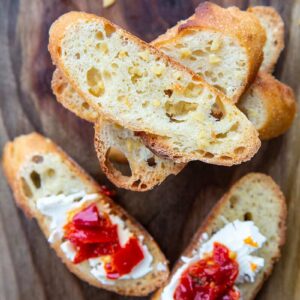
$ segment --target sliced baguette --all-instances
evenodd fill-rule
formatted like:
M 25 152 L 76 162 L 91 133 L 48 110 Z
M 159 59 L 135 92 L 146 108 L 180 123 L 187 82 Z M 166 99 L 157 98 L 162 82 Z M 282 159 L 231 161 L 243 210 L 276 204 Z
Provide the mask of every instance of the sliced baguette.
M 253 299 L 258 292 L 266 278 L 271 274 L 274 263 L 280 258 L 280 247 L 284 244 L 286 225 L 285 226 L 287 210 L 284 196 L 278 186 L 270 177 L 263 174 L 255 173 L 251 173 L 236 182 L 216 205 L 194 236 L 191 242 L 182 255 L 188 257 L 192 256 L 193 250 L 199 249 L 201 245 L 201 238 L 203 233 L 207 233 L 209 237 L 225 226 L 224 220 L 231 222 L 238 219 L 242 221 L 251 219 L 267 239 L 267 241 L 262 248 L 255 252 L 255 255 L 264 258 L 265 264 L 260 273 L 258 273 L 254 283 L 249 283 L 239 284 L 238 287 L 241 292 L 241 299 L 248 300 Z M 183 263 L 180 259 L 176 264 L 170 278 Z M 163 288 L 161 288 L 152 299 L 159 300 Z
M 210 2 L 204 2 L 197 7 L 194 15 L 184 21 L 182 21 L 152 42 L 152 45 L 158 48 L 165 53 L 203 77 L 207 82 L 220 90 L 229 98 L 236 102 L 242 94 L 255 78 L 263 59 L 263 49 L 266 39 L 265 31 L 255 16 L 240 10 L 236 7 L 230 7 L 226 9 Z
M 239 100 L 238 106 L 253 124 L 258 131 L 261 139 L 264 140 L 268 140 L 276 137 L 286 132 L 291 125 L 296 115 L 296 99 L 292 89 L 286 85 L 277 80 L 271 74 L 260 72 L 254 82 L 244 96 Z
M 51 141 L 35 133 L 26 136 L 22 136 L 7 144 L 4 149 L 3 160 L 3 166 L 5 174 L 12 189 L 17 203 L 27 215 L 32 218 L 36 218 L 45 236 L 49 238 L 50 228 L 50 220 L 46 217 L 37 209 L 36 204 L 37 199 L 47 196 L 62 193 L 67 195 L 83 190 L 87 193 L 99 193 L 99 197 L 96 203 L 101 203 L 110 207 L 113 214 L 120 217 L 133 234 L 144 237 L 144 243 L 148 248 L 153 257 L 153 270 L 142 278 L 126 280 L 116 280 L 114 285 L 105 285 L 99 282 L 90 272 L 90 268 L 87 262 L 78 264 L 74 264 L 65 256 L 60 247 L 61 242 L 56 242 L 51 244 L 58 255 L 66 265 L 70 271 L 77 275 L 78 277 L 92 285 L 112 291 L 124 295 L 130 295 L 139 296 L 146 295 L 160 286 L 168 278 L 168 271 L 166 267 L 164 272 L 156 267 L 159 262 L 166 266 L 166 259 L 153 239 L 138 223 L 108 197 L 104 195 L 99 185 L 89 176 L 71 159 L 57 146 Z
M 69 83 L 65 80 L 60 71 L 56 69 L 53 75 L 52 84 L 52 89 L 58 101 L 65 107 L 80 117 L 90 122 L 95 123 L 95 147 L 100 164 L 103 171 L 112 182 L 118 187 L 138 191 L 146 191 L 161 183 L 167 177 L 172 174 L 177 175 L 182 169 L 185 164 L 177 164 L 169 160 L 161 158 L 155 155 L 144 145 L 139 137 L 135 136 L 133 132 L 103 119 L 95 113 L 95 110 L 88 105 L 72 88 Z M 115 165 L 119 163 L 128 164 L 131 174 L 124 175 Z
M 266 32 L 267 38 L 266 43 L 263 50 L 264 54 L 264 58 L 261 66 L 259 71 L 265 72 L 272 73 L 280 55 L 280 54 L 284 47 L 284 23 L 281 17 L 277 11 L 272 7 L 260 6 L 256 6 L 248 9 L 249 12 L 254 13 L 261 23 L 264 28 Z
M 292 107 L 294 100 L 291 96 L 285 101 L 287 95 L 285 86 L 269 76 L 261 73 L 245 95 L 243 95 L 240 101 L 240 107 L 257 129 L 262 140 L 272 138 L 284 133 L 292 122 L 294 113 L 292 109 L 284 109 L 285 106 Z M 168 174 L 176 174 L 179 168 L 175 165 L 171 164 L 166 159 L 166 170 L 160 169 L 161 163 L 154 166 L 147 166 L 147 160 L 144 159 L 140 169 L 136 161 L 141 161 L 142 157 L 136 156 L 136 154 L 147 152 L 147 148 L 142 145 L 139 153 L 135 151 L 131 153 L 126 157 L 112 145 L 117 144 L 119 149 L 126 147 L 127 141 L 123 133 L 129 134 L 128 130 L 112 125 L 113 131 L 119 130 L 119 136 L 123 136 L 123 142 L 119 139 L 115 139 L 116 135 L 112 135 L 104 141 L 101 142 L 101 136 L 97 134 L 101 132 L 101 128 L 96 133 L 96 139 L 99 143 L 95 144 L 99 160 L 103 166 L 104 162 L 113 161 L 121 163 L 129 163 L 130 166 L 134 166 L 133 174 L 140 174 L 136 176 L 120 176 L 120 172 L 110 162 L 110 167 L 104 167 L 103 170 L 112 182 L 119 187 L 124 188 L 131 189 L 132 183 L 139 181 L 139 186 L 147 186 L 147 190 L 153 188 L 153 184 L 162 182 Z M 58 69 L 53 73 L 52 88 L 59 102 L 78 116 L 90 122 L 96 122 L 95 111 L 72 89 Z M 277 40 L 283 40 L 283 30 L 279 32 L 278 28 L 281 27 L 282 20 L 278 14 L 273 8 L 265 7 L 258 7 L 261 16 L 265 13 L 267 19 L 270 13 L 279 16 L 274 21 L 277 19 L 278 23 L 266 27 L 268 39 L 266 43 L 270 44 L 269 39 L 277 35 Z M 269 95 L 268 90 L 272 89 L 272 81 L 275 86 L 282 86 L 283 88 L 277 89 L 278 92 L 274 106 L 280 107 L 276 111 L 275 116 Z M 169 41 L 170 44 L 166 44 L 167 48 L 173 48 L 173 52 L 179 52 L 178 48 L 173 46 L 176 45 L 177 37 Z M 265 94 L 259 87 L 257 92 L 256 87 L 259 81 L 266 82 L 267 89 Z M 181 59 L 180 62 L 191 68 L 195 62 L 191 60 Z M 140 178 L 142 173 L 152 174 L 146 178 Z M 105 145 L 109 152 L 102 151 L 105 147 L 98 147 L 99 144 Z M 268 54 L 268 52 L 273 50 L 265 47 L 265 58 Z M 162 160 L 157 155 L 154 160 Z M 158 38 L 164 40 L 164 34 Z M 142 191 L 138 187 L 133 190 Z M 255 99 L 250 95 L 256 94 Z M 164 52 L 164 43 L 161 49 Z M 181 25 L 188 21 L 182 21 Z M 171 32 L 177 30 L 174 27 Z M 106 128 L 109 128 L 106 120 Z M 188 42 L 187 49 L 190 49 Z M 285 104 L 290 102 L 290 106 Z M 277 121 L 282 119 L 282 123 Z M 199 28 L 196 30 L 205 30 Z M 106 137 L 108 132 L 106 129 Z M 138 139 L 135 135 L 134 139 Z M 272 129 L 269 132 L 268 128 Z M 164 174 L 162 176 L 157 174 Z M 219 41 L 222 42 L 223 38 Z M 99 129 L 99 123 L 97 127 Z
M 112 121 L 133 131 L 142 131 L 155 135 L 158 142 L 156 151 L 179 163 L 194 160 L 201 160 L 208 163 L 231 166 L 250 159 L 257 151 L 260 145 L 257 132 L 245 116 L 220 93 L 208 85 L 198 76 L 159 51 L 121 29 L 117 26 L 102 18 L 84 13 L 72 12 L 60 17 L 51 27 L 50 34 L 49 49 L 54 62 L 72 86 L 96 111 Z

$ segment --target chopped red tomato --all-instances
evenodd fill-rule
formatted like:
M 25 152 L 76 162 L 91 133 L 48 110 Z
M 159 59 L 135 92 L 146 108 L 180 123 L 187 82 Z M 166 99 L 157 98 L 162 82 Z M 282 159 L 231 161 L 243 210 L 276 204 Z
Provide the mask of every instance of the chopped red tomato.
M 182 274 L 180 281 L 174 293 L 174 300 L 236 300 L 240 299 L 240 292 L 233 286 L 238 276 L 239 268 L 238 264 L 235 259 L 230 258 L 230 250 L 225 246 L 218 243 L 214 243 L 214 247 L 212 255 L 193 264 Z

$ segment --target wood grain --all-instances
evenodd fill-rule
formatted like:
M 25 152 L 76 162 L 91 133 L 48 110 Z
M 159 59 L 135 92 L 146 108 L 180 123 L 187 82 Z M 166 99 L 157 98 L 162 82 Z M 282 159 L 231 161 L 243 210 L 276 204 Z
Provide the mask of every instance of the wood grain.
M 21 134 L 35 130 L 48 136 L 60 145 L 87 170 L 102 183 L 112 186 L 100 171 L 93 147 L 93 129 L 90 125 L 80 120 L 60 106 L 55 100 L 50 89 L 50 81 L 53 69 L 47 49 L 48 31 L 50 24 L 62 13 L 72 10 L 82 10 L 105 16 L 147 41 L 151 40 L 181 19 L 186 18 L 191 15 L 199 0 L 119 0 L 110 9 L 103 9 L 100 0 L 51 0 L 0 0 L 0 152 L 5 142 Z M 261 171 L 271 175 L 281 186 L 288 200 L 289 211 L 287 243 L 283 250 L 282 259 L 276 266 L 275 271 L 262 290 L 257 299 L 271 300 L 284 299 L 295 300 L 300 298 L 300 153 L 300 121 L 298 117 L 291 130 L 284 136 L 264 144 L 261 150 L 251 162 L 232 168 L 214 167 L 197 162 L 191 163 L 178 177 L 171 177 L 159 187 L 147 193 L 135 193 L 118 189 L 116 200 L 120 203 L 144 225 L 156 239 L 172 264 L 176 259 L 211 207 L 228 188 L 231 183 L 249 171 Z M 90 287 L 70 274 L 49 247 L 35 222 L 26 219 L 16 206 L 0 169 L 0 254 L 0 300 L 62 299 L 67 300 L 95 299 L 108 300 L 123 299 L 122 297 Z M 236 5 L 242 8 L 252 5 L 271 5 L 277 8 L 285 20 L 286 28 L 286 48 L 276 69 L 276 76 L 293 87 L 299 98 L 300 92 L 300 0 L 235 1 L 225 0 L 213 2 L 226 6 Z

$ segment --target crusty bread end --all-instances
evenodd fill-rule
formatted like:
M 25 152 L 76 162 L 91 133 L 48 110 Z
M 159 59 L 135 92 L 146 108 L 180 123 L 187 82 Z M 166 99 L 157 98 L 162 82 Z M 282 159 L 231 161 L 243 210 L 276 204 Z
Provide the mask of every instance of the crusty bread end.
M 247 10 L 255 15 L 259 20 L 264 28 L 266 32 L 267 38 L 266 43 L 263 50 L 264 54 L 264 58 L 261 66 L 259 71 L 270 73 L 272 73 L 280 55 L 284 47 L 284 23 L 280 15 L 273 7 L 261 6 L 254 6 L 256 7 L 251 7 Z
M 296 99 L 293 90 L 288 86 L 275 79 L 271 74 L 260 72 L 256 79 L 247 92 L 241 99 L 238 104 L 238 107 L 242 110 L 257 129 L 262 140 L 268 140 L 276 137 L 286 132 L 292 124 L 293 121 L 296 115 Z

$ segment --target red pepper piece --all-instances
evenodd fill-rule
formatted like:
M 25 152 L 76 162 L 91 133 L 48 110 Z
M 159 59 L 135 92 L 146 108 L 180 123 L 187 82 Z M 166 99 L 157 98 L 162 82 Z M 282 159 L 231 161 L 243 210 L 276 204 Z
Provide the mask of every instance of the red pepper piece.
M 82 244 L 101 243 L 105 243 L 118 241 L 117 225 L 113 225 L 109 227 L 103 228 L 99 227 L 99 228 L 95 227 L 87 228 L 89 227 L 79 229 L 75 227 L 73 223 L 69 223 L 65 228 L 65 238 L 69 240 L 76 245 Z
M 105 268 L 107 273 L 107 277 L 110 279 L 116 279 L 125 274 L 130 273 L 133 268 L 140 262 L 144 259 L 144 255 L 142 250 L 136 238 L 131 238 L 126 244 L 124 248 L 122 248 L 117 252 L 113 255 L 110 263 L 106 264 Z
M 98 209 L 96 205 L 94 203 L 78 213 L 73 217 L 72 221 L 76 227 L 84 226 L 95 227 L 99 226 L 100 224 L 100 219 Z
M 113 243 L 93 244 L 82 244 L 77 246 L 77 250 L 76 255 L 74 261 L 75 264 L 79 263 L 87 259 L 92 258 L 93 258 L 105 255 L 111 255 L 117 252 L 120 248 L 120 246 L 118 242 L 113 242 Z
M 240 299 L 240 293 L 235 289 L 234 284 L 238 275 L 239 267 L 237 262 L 229 257 L 229 249 L 223 245 L 215 242 L 212 256 L 200 260 L 190 266 L 182 275 L 179 284 L 175 290 L 174 295 L 174 300 L 192 300 L 196 299 L 215 300 L 236 300 Z

